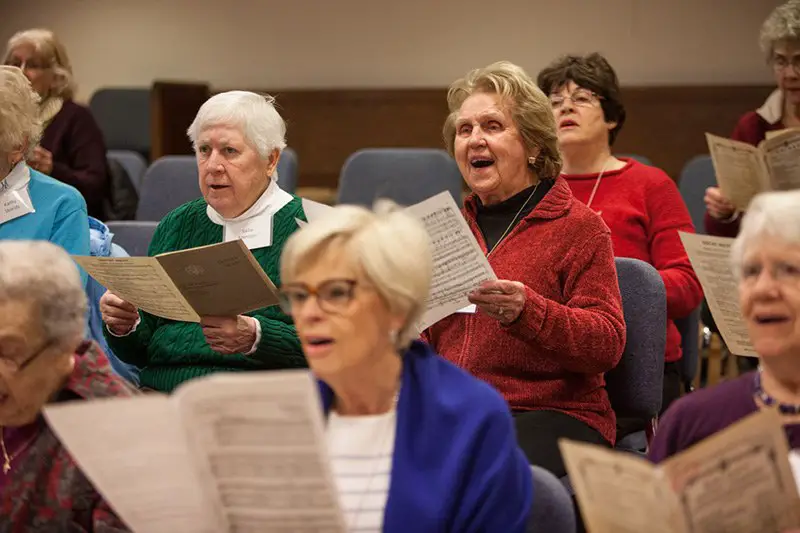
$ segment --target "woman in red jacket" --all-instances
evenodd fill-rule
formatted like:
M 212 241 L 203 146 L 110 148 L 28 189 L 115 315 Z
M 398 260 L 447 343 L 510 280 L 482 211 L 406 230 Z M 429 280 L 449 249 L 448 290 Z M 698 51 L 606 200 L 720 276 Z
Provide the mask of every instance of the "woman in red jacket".
M 680 240 L 679 231 L 695 233 L 690 216 L 676 185 L 662 170 L 626 158 L 618 159 L 611 154 L 611 148 L 625 121 L 625 110 L 621 101 L 617 75 L 605 58 L 596 53 L 584 57 L 568 56 L 556 60 L 538 75 L 538 85 L 550 98 L 558 129 L 559 146 L 564 160 L 563 174 L 576 198 L 600 215 L 610 229 L 615 255 L 642 260 L 654 266 L 659 272 L 665 285 L 667 298 L 667 336 L 662 410 L 681 395 L 681 376 L 678 362 L 682 357 L 681 336 L 673 320 L 685 317 L 698 307 L 702 299 L 702 289 Z
M 618 363 L 624 347 L 625 329 L 610 237 L 606 225 L 583 204 L 575 200 L 565 180 L 559 177 L 561 165 L 553 116 L 547 98 L 520 67 L 503 61 L 473 71 L 451 85 L 448 95 L 449 114 L 443 129 L 445 142 L 472 193 L 465 201 L 464 216 L 499 280 L 482 284 L 469 295 L 477 310 L 472 313 L 457 313 L 433 325 L 422 335 L 438 353 L 497 388 L 514 412 L 518 441 L 531 463 L 545 467 L 560 477 L 567 474 L 557 444 L 559 437 L 612 446 L 615 440 L 615 418 L 605 387 L 604 374 Z
M 776 82 L 777 88 L 761 107 L 742 116 L 738 122 L 731 136 L 732 139 L 756 145 L 765 139 L 767 132 L 790 128 L 800 127 L 800 0 L 791 0 L 772 11 L 762 25 L 760 43 L 762 50 L 766 55 L 768 64 L 772 67 Z M 739 231 L 741 214 L 721 192 L 718 187 L 709 187 L 706 192 L 705 199 L 706 206 L 705 227 L 708 234 L 727 237 L 736 237 Z

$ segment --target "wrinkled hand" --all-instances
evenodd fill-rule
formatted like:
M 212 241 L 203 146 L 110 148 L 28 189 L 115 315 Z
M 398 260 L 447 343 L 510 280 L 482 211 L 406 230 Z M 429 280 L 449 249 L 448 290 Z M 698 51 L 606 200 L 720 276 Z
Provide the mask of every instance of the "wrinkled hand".
M 132 304 L 122 299 L 110 291 L 106 291 L 101 298 L 99 302 L 100 310 L 103 321 L 107 326 L 111 332 L 117 335 L 124 335 L 128 333 L 132 330 L 139 318 L 138 309 Z
M 706 189 L 704 200 L 708 212 L 714 219 L 722 220 L 730 218 L 735 213 L 735 207 L 722 193 L 718 187 L 710 187 Z
M 52 153 L 40 146 L 36 146 L 34 149 L 33 155 L 28 162 L 30 166 L 44 174 L 50 175 L 53 169 L 53 160 Z
M 201 318 L 202 331 L 211 349 L 220 354 L 227 354 L 246 353 L 250 351 L 256 339 L 256 328 L 253 319 L 242 315 L 235 317 L 213 317 L 209 316 Z
M 468 295 L 469 301 L 474 304 L 484 312 L 504 325 L 508 325 L 517 320 L 523 310 L 526 300 L 525 285 L 517 281 L 499 280 L 497 281 L 486 281 Z

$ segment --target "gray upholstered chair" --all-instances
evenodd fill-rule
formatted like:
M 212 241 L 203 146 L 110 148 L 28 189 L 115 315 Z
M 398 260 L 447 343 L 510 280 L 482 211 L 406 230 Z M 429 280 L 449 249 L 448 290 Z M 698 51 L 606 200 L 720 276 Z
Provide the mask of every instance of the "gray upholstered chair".
M 461 202 L 462 178 L 455 161 L 445 151 L 437 149 L 389 148 L 385 149 L 366 149 L 357 151 L 348 158 L 342 169 L 339 182 L 338 204 L 353 204 L 371 207 L 375 200 L 387 197 L 401 205 L 412 205 L 431 197 L 443 191 L 449 191 L 459 206 Z
M 688 209 L 697 233 L 705 234 L 704 218 L 706 210 L 704 200 L 705 191 L 709 187 L 716 186 L 716 176 L 710 155 L 699 155 L 690 160 L 682 170 L 679 182 L 679 189 L 682 197 Z
M 147 168 L 147 162 L 143 156 L 137 152 L 129 150 L 109 150 L 107 153 L 107 159 L 117 161 L 126 172 L 137 191 L 139 191 L 141 186 L 141 182 Z
M 198 172 L 195 156 L 165 156 L 152 163 L 143 177 L 136 216 L 136 220 L 153 221 L 159 221 L 172 210 L 187 202 L 195 199 L 201 196 L 198 180 Z
M 620 363 L 606 374 L 606 386 L 612 406 L 618 418 L 648 421 L 655 418 L 660 411 L 662 400 L 664 361 L 666 338 L 666 296 L 664 284 L 657 270 L 646 262 L 629 258 L 615 258 L 626 326 L 626 344 Z M 632 434 L 617 442 L 617 448 L 642 453 L 646 447 L 646 438 L 644 430 Z
M 294 194 L 296 190 L 298 181 L 298 158 L 295 151 L 288 147 L 282 151 L 277 167 L 278 181 L 280 188 L 289 193 Z
M 527 533 L 576 533 L 576 519 L 573 501 L 566 488 L 552 473 L 538 466 L 531 466 L 533 478 L 533 502 L 527 528 Z
M 150 87 L 143 88 L 100 88 L 90 98 L 89 107 L 103 135 L 107 148 L 111 150 L 130 150 L 141 154 L 144 158 L 149 160 L 151 147 L 151 136 L 150 108 L 151 102 Z
M 144 257 L 148 255 L 148 251 L 149 245 L 158 223 L 154 221 L 109 221 L 106 224 L 113 236 L 113 242 L 121 247 L 132 257 Z

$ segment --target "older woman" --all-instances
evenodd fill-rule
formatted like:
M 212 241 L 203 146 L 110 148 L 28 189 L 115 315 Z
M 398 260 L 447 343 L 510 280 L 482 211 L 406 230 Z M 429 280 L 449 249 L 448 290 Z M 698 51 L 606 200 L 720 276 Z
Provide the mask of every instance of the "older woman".
M 151 255 L 242 239 L 271 280 L 280 284 L 279 259 L 286 240 L 297 228 L 297 219 L 306 220 L 300 199 L 279 189 L 275 170 L 285 142 L 285 123 L 273 106 L 273 99 L 249 92 L 232 91 L 212 96 L 200 109 L 187 132 L 196 152 L 200 188 L 203 197 L 178 207 L 161 221 L 153 237 L 149 250 Z M 202 324 L 170 321 L 143 312 L 108 291 L 99 301 L 109 346 L 119 358 L 142 369 L 139 376 L 142 387 L 169 392 L 185 380 L 214 372 L 302 367 L 306 365 L 292 320 L 276 306 L 233 317 L 202 317 Z
M 42 240 L 53 242 L 74 255 L 89 255 L 89 226 L 85 202 L 78 191 L 31 168 L 25 163 L 25 157 L 31 154 L 41 135 L 41 124 L 38 117 L 38 106 L 39 98 L 19 68 L 0 65 L 0 171 L 0 240 L 9 239 Z
M 566 56 L 556 60 L 539 73 L 536 83 L 549 96 L 558 127 L 558 140 L 564 163 L 562 174 L 567 181 L 575 197 L 600 215 L 610 229 L 615 256 L 639 259 L 653 265 L 659 272 L 666 288 L 667 304 L 667 337 L 664 368 L 663 409 L 680 396 L 682 380 L 678 361 L 682 358 L 681 337 L 674 320 L 688 316 L 702 301 L 702 289 L 679 237 L 679 231 L 694 233 L 692 221 L 676 185 L 662 170 L 642 164 L 632 159 L 613 157 L 611 148 L 625 121 L 625 110 L 621 99 L 617 75 L 605 58 L 596 53 L 585 56 Z
M 444 138 L 473 194 L 466 199 L 463 214 L 500 281 L 486 282 L 470 294 L 470 300 L 477 305 L 477 313 L 455 313 L 426 330 L 424 337 L 437 352 L 497 388 L 513 409 L 519 442 L 531 462 L 562 476 L 566 473 L 556 441 L 561 437 L 611 446 L 615 439 L 615 418 L 604 384 L 604 374 L 618 363 L 624 346 L 625 329 L 609 231 L 600 218 L 574 198 L 566 181 L 559 176 L 561 165 L 554 120 L 549 101 L 520 67 L 503 62 L 472 71 L 451 85 L 447 100 L 451 112 L 444 125 Z
M 761 107 L 742 116 L 738 122 L 731 136 L 732 139 L 756 145 L 765 139 L 767 132 L 800 126 L 800 0 L 791 0 L 774 9 L 764 22 L 761 29 L 760 44 L 768 63 L 772 67 L 777 87 Z M 705 220 L 706 231 L 710 234 L 720 236 L 734 237 L 738 234 L 741 215 L 716 186 L 706 190 L 705 201 L 707 210 Z
M 724 429 L 740 419 L 761 409 L 777 409 L 785 420 L 787 437 L 791 448 L 800 448 L 800 191 L 763 193 L 752 201 L 731 251 L 732 266 L 739 281 L 739 303 L 754 347 L 760 358 L 760 368 L 711 388 L 698 391 L 676 402 L 662 419 L 648 455 L 655 461 L 661 461 L 686 449 L 701 440 Z
M 65 48 L 51 31 L 43 29 L 32 29 L 17 33 L 8 40 L 4 63 L 22 69 L 41 99 L 37 112 L 37 118 L 44 128 L 44 134 L 39 145 L 33 144 L 29 164 L 37 170 L 79 190 L 86 200 L 89 215 L 98 218 L 104 218 L 104 200 L 107 196 L 109 183 L 105 144 L 100 130 L 89 110 L 73 101 L 74 85 L 71 66 Z
M 0 530 L 7 532 L 55 531 L 86 532 L 127 531 L 79 469 L 77 465 L 41 416 L 42 407 L 48 403 L 115 396 L 129 396 L 135 393 L 121 378 L 113 374 L 105 357 L 95 344 L 83 342 L 87 301 L 77 269 L 66 252 L 51 243 L 30 241 L 0 241 L 0 460 L 2 467 L 0 474 Z
M 429 289 L 432 267 L 432 255 L 427 234 L 421 224 L 388 202 L 379 205 L 375 214 L 354 205 L 336 207 L 289 239 L 281 263 L 283 304 L 294 319 L 310 367 L 319 379 L 327 420 L 327 437 L 334 473 L 350 530 L 368 532 L 523 532 L 532 500 L 530 467 L 515 443 L 512 419 L 502 398 L 488 386 L 437 356 L 427 345 L 413 340 Z

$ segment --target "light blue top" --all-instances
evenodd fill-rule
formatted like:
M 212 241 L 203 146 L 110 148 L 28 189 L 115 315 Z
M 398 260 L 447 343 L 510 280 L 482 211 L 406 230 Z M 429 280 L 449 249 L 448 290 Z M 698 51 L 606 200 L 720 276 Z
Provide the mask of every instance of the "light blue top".
M 90 255 L 89 223 L 86 204 L 81 194 L 73 187 L 58 181 L 30 168 L 29 195 L 35 211 L 4 223 L 0 225 L 0 240 L 8 239 L 25 240 L 45 240 L 61 246 L 71 255 Z M 85 287 L 88 276 L 81 268 L 80 270 L 83 282 Z

